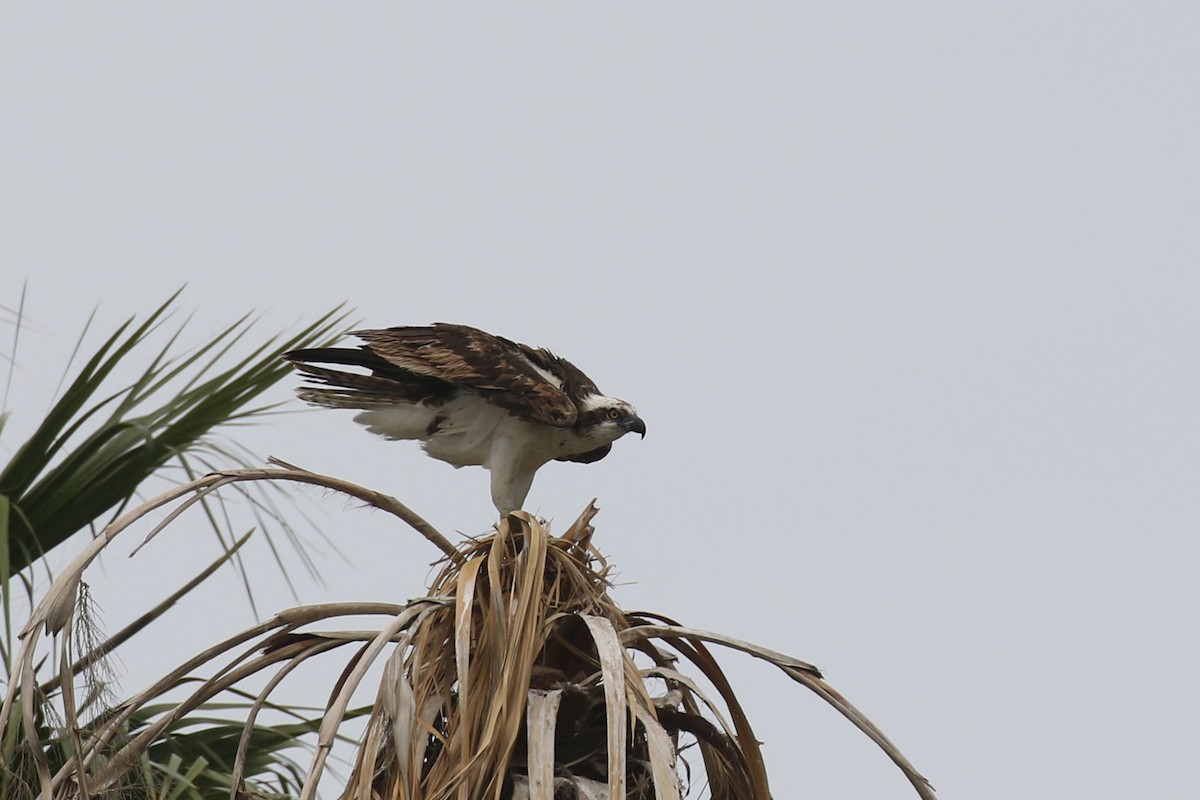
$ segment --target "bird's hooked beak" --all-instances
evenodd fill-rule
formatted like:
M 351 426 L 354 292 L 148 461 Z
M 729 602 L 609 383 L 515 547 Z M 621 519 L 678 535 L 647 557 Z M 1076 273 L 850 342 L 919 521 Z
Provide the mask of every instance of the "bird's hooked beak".
M 646 427 L 644 421 L 639 417 L 635 417 L 632 419 L 627 421 L 625 425 L 627 432 L 637 432 L 644 440 L 646 433 Z

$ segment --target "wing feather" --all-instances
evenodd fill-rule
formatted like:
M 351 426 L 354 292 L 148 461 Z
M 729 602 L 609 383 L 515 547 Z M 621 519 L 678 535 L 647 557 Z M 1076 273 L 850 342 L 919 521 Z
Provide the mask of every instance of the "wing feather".
M 369 351 L 390 364 L 415 375 L 448 383 L 479 395 L 491 403 L 533 421 L 560 427 L 570 427 L 577 419 L 576 398 L 598 390 L 584 374 L 568 362 L 543 349 L 536 349 L 463 325 L 438 323 L 427 327 L 399 327 L 353 332 L 365 342 Z

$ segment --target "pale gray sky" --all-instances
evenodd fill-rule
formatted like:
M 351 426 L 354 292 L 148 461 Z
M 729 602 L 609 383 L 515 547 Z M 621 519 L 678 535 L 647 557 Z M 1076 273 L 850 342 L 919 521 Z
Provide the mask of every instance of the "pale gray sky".
M 156 304 L 185 281 L 196 337 L 254 308 L 270 330 L 309 320 L 344 299 L 370 327 L 455 320 L 557 350 L 642 411 L 650 435 L 620 442 L 599 465 L 550 465 L 537 476 L 528 507 L 565 524 L 598 495 L 598 541 L 621 570 L 616 599 L 807 658 L 884 729 L 948 799 L 1194 797 L 1200 605 L 1200 269 L 1200 10 L 1190 2 L 877 3 L 424 5 L 383 3 L 5 4 L 0 13 L 0 303 L 11 306 L 28 276 L 29 314 L 6 448 L 42 409 L 89 310 L 108 324 Z M 907 798 L 913 795 L 899 772 L 848 724 L 780 676 L 733 653 L 723 659 L 758 725 L 777 797 Z M 397 494 L 445 531 L 482 532 L 492 518 L 485 473 L 432 462 L 411 445 L 375 441 L 339 412 L 287 415 L 241 436 L 248 447 Z M 420 595 L 431 548 L 376 516 L 312 495 L 352 566 L 327 559 L 328 590 L 301 582 L 302 601 Z M 229 582 L 208 606 L 195 601 L 180 614 L 201 642 L 250 620 Z M 118 618 L 141 602 L 117 578 L 187 546 L 158 544 L 131 566 L 111 559 L 97 597 Z M 267 611 L 293 602 L 282 588 L 265 599 Z

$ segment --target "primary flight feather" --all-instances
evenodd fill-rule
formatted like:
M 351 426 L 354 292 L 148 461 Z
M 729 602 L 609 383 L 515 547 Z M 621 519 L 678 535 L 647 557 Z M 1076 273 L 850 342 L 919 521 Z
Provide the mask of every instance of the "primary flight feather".
M 501 515 L 522 507 L 538 468 L 552 460 L 590 463 L 607 456 L 613 441 L 632 431 L 644 436 L 647 429 L 631 404 L 603 394 L 580 369 L 545 349 L 534 348 L 464 325 L 437 323 L 431 326 L 356 331 L 352 333 L 365 343 L 356 348 L 317 348 L 292 351 L 284 355 L 310 383 L 297 391 L 304 401 L 326 407 L 361 409 L 354 419 L 372 432 L 390 439 L 419 440 L 428 455 L 456 466 L 481 465 L 491 472 L 491 499 Z M 354 372 L 322 365 L 358 368 Z

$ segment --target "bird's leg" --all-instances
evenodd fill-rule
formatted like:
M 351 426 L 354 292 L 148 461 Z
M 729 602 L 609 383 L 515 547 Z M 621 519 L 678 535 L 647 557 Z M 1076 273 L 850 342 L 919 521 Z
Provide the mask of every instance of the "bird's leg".
M 502 516 L 512 511 L 520 509 L 527 496 L 532 484 L 536 468 L 522 468 L 516 465 L 507 465 L 499 468 L 495 465 L 491 469 L 491 492 L 494 505 Z

